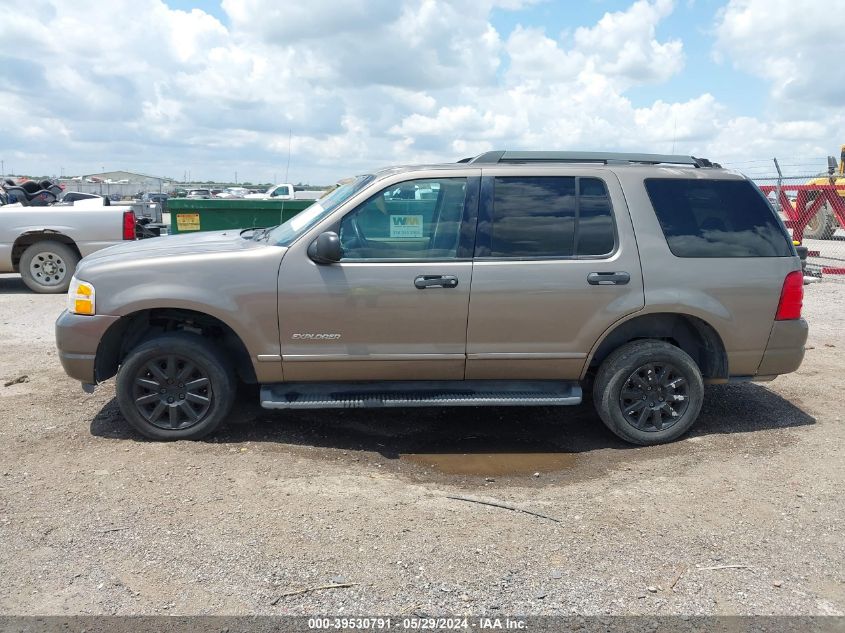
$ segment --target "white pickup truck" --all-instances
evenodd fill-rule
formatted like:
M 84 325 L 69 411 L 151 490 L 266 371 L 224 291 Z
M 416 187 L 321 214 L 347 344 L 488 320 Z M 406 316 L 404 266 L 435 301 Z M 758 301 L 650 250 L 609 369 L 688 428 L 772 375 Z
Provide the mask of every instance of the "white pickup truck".
M 129 240 L 136 240 L 136 215 L 130 207 L 117 205 L 89 204 L 81 202 L 70 205 L 26 206 L 19 203 L 0 206 L 0 273 L 19 272 L 25 284 L 34 291 L 40 293 L 59 293 L 66 292 L 79 260 L 92 252 Z
M 326 192 L 321 190 L 296 191 L 293 184 L 288 183 L 272 185 L 268 190 L 263 193 L 255 193 L 242 196 L 246 199 L 270 199 L 283 200 L 306 199 L 318 199 Z

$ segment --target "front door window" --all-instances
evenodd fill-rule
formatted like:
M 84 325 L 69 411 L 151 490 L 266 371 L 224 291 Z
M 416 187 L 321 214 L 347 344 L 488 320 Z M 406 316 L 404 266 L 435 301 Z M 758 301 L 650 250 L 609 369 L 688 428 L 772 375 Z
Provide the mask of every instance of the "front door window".
M 345 260 L 386 260 L 457 259 L 467 186 L 467 178 L 442 178 L 438 179 L 408 181 L 390 186 L 369 199 L 342 220 L 339 232 Z

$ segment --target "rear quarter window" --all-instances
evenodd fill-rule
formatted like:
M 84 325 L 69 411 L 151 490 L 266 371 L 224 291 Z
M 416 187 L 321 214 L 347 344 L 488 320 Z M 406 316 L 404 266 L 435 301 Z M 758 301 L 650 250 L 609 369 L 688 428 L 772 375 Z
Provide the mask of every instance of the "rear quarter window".
M 700 258 L 786 257 L 794 254 L 788 234 L 768 203 L 751 182 L 744 180 L 646 179 L 645 186 L 671 252 L 677 257 Z

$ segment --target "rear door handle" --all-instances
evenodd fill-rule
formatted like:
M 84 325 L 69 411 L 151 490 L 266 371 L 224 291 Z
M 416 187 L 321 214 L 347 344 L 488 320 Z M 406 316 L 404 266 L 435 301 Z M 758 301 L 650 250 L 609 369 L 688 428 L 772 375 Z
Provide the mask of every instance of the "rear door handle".
M 629 283 L 630 279 L 630 274 L 626 272 L 593 272 L 588 274 L 587 280 L 590 285 L 624 285 Z
M 433 287 L 454 288 L 458 286 L 458 279 L 456 276 L 446 275 L 420 275 L 415 278 L 414 285 L 417 289 L 424 289 Z

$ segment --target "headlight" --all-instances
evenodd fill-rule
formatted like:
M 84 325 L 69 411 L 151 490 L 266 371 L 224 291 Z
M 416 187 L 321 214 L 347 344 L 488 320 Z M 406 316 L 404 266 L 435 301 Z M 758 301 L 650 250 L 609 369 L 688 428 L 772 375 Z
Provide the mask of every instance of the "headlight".
M 69 312 L 81 315 L 95 315 L 95 290 L 92 284 L 73 277 L 68 290 L 68 304 L 67 308 Z

